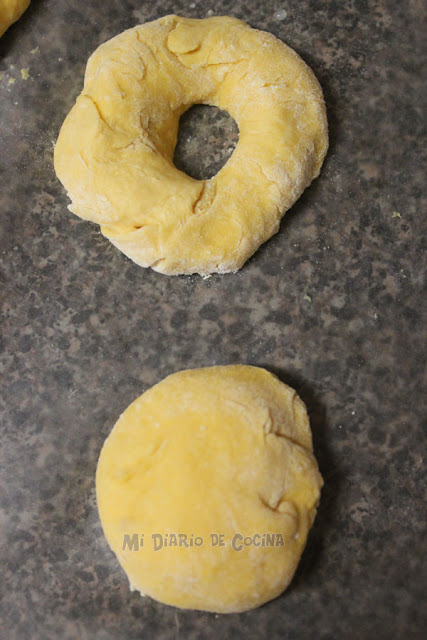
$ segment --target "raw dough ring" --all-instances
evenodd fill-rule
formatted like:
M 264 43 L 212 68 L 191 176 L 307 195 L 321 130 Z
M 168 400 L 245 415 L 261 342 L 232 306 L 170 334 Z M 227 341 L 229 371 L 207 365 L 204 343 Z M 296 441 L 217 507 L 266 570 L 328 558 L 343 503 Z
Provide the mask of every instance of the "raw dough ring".
M 126 409 L 105 442 L 99 458 L 96 480 L 98 508 L 104 532 L 133 588 L 160 601 L 177 607 L 227 613 L 252 609 L 279 595 L 290 583 L 305 545 L 308 532 L 315 517 L 322 481 L 312 450 L 311 432 L 305 406 L 294 391 L 264 369 L 250 366 L 219 366 L 179 372 L 168 377 L 147 391 Z M 171 534 L 186 535 L 189 546 L 168 544 L 155 551 L 153 533 L 171 539 Z M 224 545 L 214 545 L 210 534 L 222 534 Z M 191 537 L 202 539 L 202 545 L 190 545 Z
M 1 0 L 0 5 L 0 37 L 4 34 L 7 29 L 16 21 L 17 21 L 28 7 L 30 3 L 30 0 Z
M 55 170 L 73 202 L 69 209 L 84 219 L 99 223 L 103 234 L 126 255 L 140 265 L 167 274 L 201 274 L 233 272 L 239 269 L 261 244 L 278 231 L 280 218 L 319 173 L 328 145 L 326 113 L 321 89 L 313 73 L 295 52 L 271 34 L 253 29 L 243 22 L 230 17 L 216 17 L 200 20 L 171 15 L 124 32 L 99 47 L 88 60 L 83 91 L 63 124 L 55 149 Z M 214 105 L 228 112 L 239 125 L 240 136 L 235 151 L 224 167 L 210 180 L 197 181 L 175 168 L 173 158 L 180 116 L 195 103 Z

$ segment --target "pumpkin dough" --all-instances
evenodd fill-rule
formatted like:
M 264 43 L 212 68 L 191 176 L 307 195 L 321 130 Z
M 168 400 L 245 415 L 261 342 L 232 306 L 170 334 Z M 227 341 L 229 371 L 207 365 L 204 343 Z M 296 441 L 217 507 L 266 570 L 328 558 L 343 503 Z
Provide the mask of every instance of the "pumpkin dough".
M 30 0 L 1 0 L 0 5 L 0 37 L 4 34 L 7 29 L 16 21 L 17 21 L 28 7 L 30 3 Z
M 171 15 L 124 32 L 99 47 L 89 59 L 82 93 L 63 124 L 55 149 L 55 170 L 73 203 L 68 208 L 80 217 L 100 224 L 102 233 L 124 253 L 138 264 L 166 274 L 203 274 L 233 272 L 239 269 L 264 241 L 278 231 L 280 218 L 319 173 L 328 145 L 326 113 L 321 89 L 313 73 L 295 52 L 271 34 L 253 29 L 243 22 L 230 17 L 216 17 L 200 20 Z M 196 180 L 175 168 L 173 158 L 180 116 L 195 103 L 213 105 L 227 111 L 238 123 L 240 134 L 236 149 L 224 167 L 211 180 Z
M 250 366 L 218 366 L 175 373 L 148 390 L 126 409 L 103 446 L 97 468 L 97 501 L 104 534 L 129 579 L 131 588 L 162 602 L 179 607 L 225 613 L 243 611 L 254 608 L 279 595 L 290 583 L 305 545 L 307 535 L 316 513 L 322 481 L 312 450 L 311 432 L 305 406 L 294 391 L 264 369 Z M 222 544 L 215 544 L 215 535 L 222 536 Z

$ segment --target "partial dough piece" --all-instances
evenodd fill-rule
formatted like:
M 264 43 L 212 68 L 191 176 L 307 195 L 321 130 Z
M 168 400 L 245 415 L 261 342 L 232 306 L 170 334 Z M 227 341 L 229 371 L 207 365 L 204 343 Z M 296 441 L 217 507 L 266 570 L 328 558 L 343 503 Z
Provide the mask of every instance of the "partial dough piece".
M 281 217 L 319 173 L 328 145 L 326 113 L 321 89 L 313 73 L 295 52 L 271 34 L 253 29 L 243 22 L 231 17 L 216 17 L 200 20 L 171 15 L 124 32 L 99 47 L 88 61 L 83 90 L 63 124 L 55 149 L 55 170 L 73 203 L 68 208 L 80 217 L 101 224 L 102 234 L 137 264 L 171 275 L 198 273 L 202 275 L 237 271 L 262 243 L 278 231 Z M 211 180 L 196 180 L 175 168 L 173 160 L 180 115 L 196 103 L 213 105 L 227 111 L 238 123 L 240 134 L 236 149 L 224 167 Z
M 4 34 L 7 29 L 16 21 L 17 21 L 28 7 L 30 3 L 30 0 L 0 0 L 0 37 Z
M 175 373 L 148 390 L 126 409 L 103 446 L 98 463 L 96 482 L 99 513 L 106 538 L 129 579 L 131 588 L 162 602 L 176 607 L 226 613 L 243 611 L 254 608 L 279 595 L 290 583 L 305 545 L 308 532 L 315 517 L 322 481 L 312 450 L 311 432 L 305 406 L 294 391 L 264 369 L 248 366 L 220 366 Z M 202 546 L 167 546 L 155 551 L 153 535 L 187 535 L 187 541 L 201 537 Z M 224 546 L 212 546 L 211 534 L 223 534 Z M 138 550 L 133 546 L 143 535 L 144 543 Z M 261 546 L 268 536 L 272 546 Z M 253 542 L 247 546 L 243 542 L 248 535 Z

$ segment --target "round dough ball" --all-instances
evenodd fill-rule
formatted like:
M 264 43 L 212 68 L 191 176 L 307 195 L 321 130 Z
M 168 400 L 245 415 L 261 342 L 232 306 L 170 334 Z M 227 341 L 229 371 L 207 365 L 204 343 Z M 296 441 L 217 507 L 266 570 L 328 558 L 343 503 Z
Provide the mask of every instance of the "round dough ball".
M 99 459 L 96 479 L 98 508 L 105 536 L 129 579 L 132 588 L 161 602 L 179 607 L 225 613 L 244 611 L 258 606 L 279 595 L 290 583 L 305 545 L 308 532 L 315 517 L 322 481 L 312 450 L 312 438 L 305 406 L 294 391 L 264 369 L 250 366 L 218 366 L 175 373 L 148 390 L 126 409 L 103 446 Z
M 30 0 L 1 0 L 0 5 L 0 37 L 4 34 L 7 29 L 16 21 L 17 21 L 28 7 L 30 3 Z
M 243 22 L 232 17 L 216 17 L 200 20 L 171 15 L 126 31 L 99 47 L 89 59 L 82 93 L 63 124 L 55 149 L 55 170 L 73 203 L 68 208 L 80 217 L 100 224 L 102 233 L 117 247 L 139 265 L 170 275 L 198 273 L 202 275 L 237 271 L 262 243 L 278 231 L 281 217 L 319 173 L 328 145 L 327 123 L 322 91 L 313 73 L 295 52 L 271 34 L 253 29 Z M 180 116 L 196 103 L 216 106 L 228 112 L 239 125 L 239 142 L 227 164 L 211 180 L 196 180 L 175 168 L 173 161 Z

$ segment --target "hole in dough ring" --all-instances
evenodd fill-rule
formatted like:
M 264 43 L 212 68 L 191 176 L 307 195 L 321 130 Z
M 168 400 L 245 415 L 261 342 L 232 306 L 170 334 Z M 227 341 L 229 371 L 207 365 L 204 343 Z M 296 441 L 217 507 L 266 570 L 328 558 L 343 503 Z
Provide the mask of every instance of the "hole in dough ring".
M 278 231 L 281 216 L 297 199 L 319 172 L 328 146 L 327 120 L 322 91 L 313 73 L 295 52 L 271 34 L 253 29 L 243 22 L 229 17 L 216 17 L 200 20 L 171 15 L 124 32 L 99 47 L 88 60 L 83 90 L 62 126 L 55 150 L 55 169 L 71 200 L 70 210 L 85 219 L 99 223 L 103 234 L 117 247 L 137 264 L 171 275 L 197 273 L 202 274 L 236 272 L 262 243 Z M 194 180 L 173 166 L 173 156 L 180 116 L 191 106 L 198 103 L 216 106 L 228 112 L 239 125 L 239 140 L 232 156 L 215 177 L 205 181 Z
M 253 609 L 283 592 L 292 579 L 316 513 L 322 481 L 313 452 L 310 426 L 305 406 L 293 390 L 264 369 L 252 366 L 230 365 L 181 371 L 166 378 L 140 396 L 124 411 L 104 444 L 99 458 L 96 477 L 97 502 L 102 526 L 109 544 L 128 577 L 132 588 L 161 602 L 183 608 L 228 613 Z

